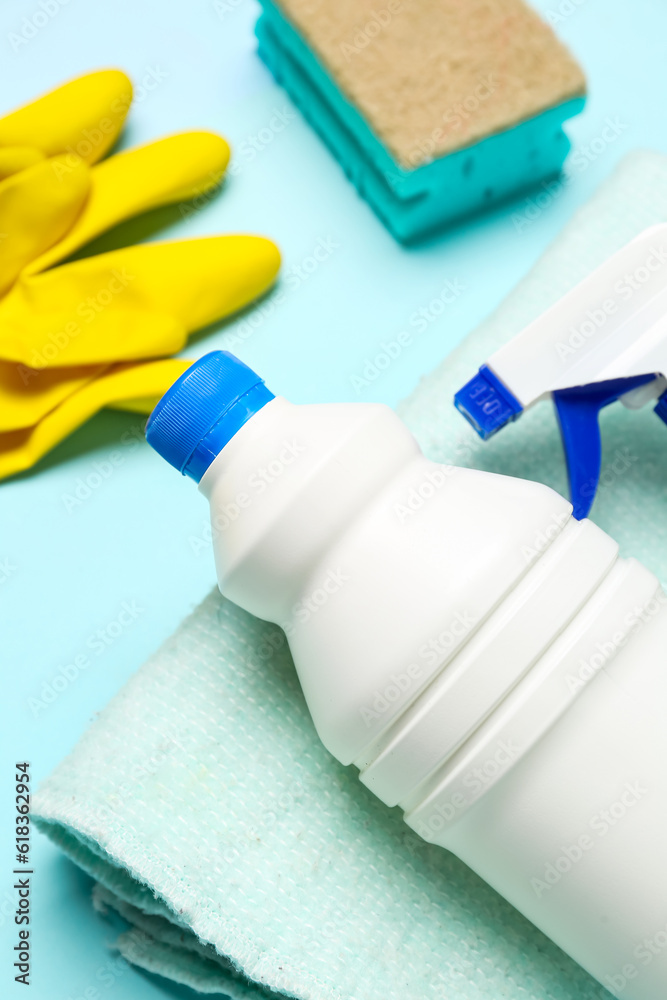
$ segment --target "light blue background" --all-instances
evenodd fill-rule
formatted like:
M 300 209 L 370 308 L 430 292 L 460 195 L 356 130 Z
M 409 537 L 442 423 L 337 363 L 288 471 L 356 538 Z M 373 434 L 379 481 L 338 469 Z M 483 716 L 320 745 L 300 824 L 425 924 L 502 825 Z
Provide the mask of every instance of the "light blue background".
M 25 45 L 11 41 L 40 8 L 38 0 L 3 0 L 0 16 L 0 111 L 8 110 L 75 74 L 104 66 L 122 66 L 137 83 L 137 99 L 122 143 L 129 146 L 179 129 L 208 128 L 222 132 L 235 148 L 235 171 L 218 197 L 186 222 L 169 210 L 120 234 L 127 240 L 241 231 L 264 233 L 282 248 L 284 300 L 273 308 L 269 299 L 253 314 L 256 327 L 248 337 L 248 314 L 210 331 L 192 345 L 186 356 L 229 345 L 265 376 L 268 386 L 295 401 L 375 400 L 394 405 L 501 300 L 626 151 L 643 146 L 667 152 L 664 71 L 667 42 L 667 6 L 660 0 L 538 0 L 541 11 L 560 12 L 557 29 L 588 71 L 591 97 L 586 112 L 567 127 L 584 168 L 519 232 L 512 217 L 526 212 L 525 197 L 418 249 L 405 250 L 394 243 L 256 57 L 252 28 L 258 10 L 253 0 L 68 0 Z M 24 989 L 13 983 L 12 848 L 14 761 L 30 759 L 35 783 L 53 768 L 118 688 L 215 584 L 210 550 L 194 551 L 206 524 L 207 508 L 190 481 L 180 478 L 141 441 L 142 419 L 108 411 L 91 421 L 30 473 L 0 486 L 0 557 L 14 568 L 0 586 L 5 700 L 0 798 L 3 809 L 0 976 L 2 996 L 24 996 Z M 90 882 L 41 837 L 33 837 L 33 999 L 191 996 L 189 992 L 126 967 L 116 976 L 108 974 L 114 927 L 90 911 Z M 466 285 L 462 295 L 425 329 L 383 374 L 358 393 L 351 381 L 386 340 L 409 328 L 410 315 L 436 297 L 448 280 Z M 114 623 L 124 602 L 137 602 L 139 617 L 98 654 L 89 645 L 90 636 Z M 51 704 L 39 709 L 44 689 L 79 653 L 87 653 L 91 663 Z M 67 497 L 117 451 L 121 460 L 84 501 L 73 507 Z M 309 257 L 320 239 L 337 245 L 305 282 L 292 269 Z M 277 110 L 289 120 L 283 130 L 259 139 L 262 149 L 253 155 L 250 138 L 264 131 Z M 584 152 L 604 131 L 608 118 L 618 123 L 618 137 L 597 154 Z

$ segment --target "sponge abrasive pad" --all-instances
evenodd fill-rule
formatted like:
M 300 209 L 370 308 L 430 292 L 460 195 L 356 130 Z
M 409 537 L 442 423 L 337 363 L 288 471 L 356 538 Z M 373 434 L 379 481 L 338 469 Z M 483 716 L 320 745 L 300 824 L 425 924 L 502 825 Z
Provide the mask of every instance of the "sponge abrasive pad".
M 401 167 L 417 167 L 426 147 L 437 158 L 526 120 L 553 106 L 584 94 L 586 81 L 579 65 L 545 22 L 521 0 L 391 0 L 384 6 L 373 0 L 278 0 L 278 6 L 335 79 L 342 94 L 355 105 Z

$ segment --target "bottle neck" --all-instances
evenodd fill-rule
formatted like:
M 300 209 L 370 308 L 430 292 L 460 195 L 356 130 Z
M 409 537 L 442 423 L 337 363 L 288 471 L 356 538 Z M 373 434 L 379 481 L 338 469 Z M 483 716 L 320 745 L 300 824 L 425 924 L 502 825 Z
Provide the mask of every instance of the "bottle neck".
M 290 610 L 322 552 L 355 520 L 359 511 L 405 463 L 420 453 L 416 441 L 390 408 L 379 404 L 337 404 L 295 405 L 278 396 L 256 413 L 223 449 L 201 480 L 199 489 L 210 501 L 216 571 L 221 592 L 235 603 L 259 617 L 284 625 L 290 616 Z

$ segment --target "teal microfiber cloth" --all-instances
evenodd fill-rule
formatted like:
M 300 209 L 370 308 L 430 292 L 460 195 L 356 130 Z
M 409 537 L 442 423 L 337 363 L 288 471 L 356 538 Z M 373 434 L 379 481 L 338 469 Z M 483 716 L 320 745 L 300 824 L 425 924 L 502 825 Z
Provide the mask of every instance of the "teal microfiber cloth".
M 117 911 L 127 924 L 116 945 L 129 961 L 201 991 L 257 1000 L 272 991 L 306 1000 L 501 1000 L 600 1000 L 610 995 L 453 856 L 420 840 L 403 822 L 399 811 L 386 809 L 358 780 L 356 770 L 339 765 L 320 745 L 306 709 L 282 632 L 235 607 L 215 593 L 211 595 L 117 695 L 34 798 L 34 816 L 39 826 L 97 881 L 93 899 L 98 909 Z M 400 411 L 433 458 L 541 479 L 564 491 L 566 479 L 555 420 L 549 404 L 536 407 L 491 443 L 482 444 L 451 404 L 453 391 L 497 345 L 514 334 L 603 259 L 646 226 L 667 219 L 667 157 L 648 153 L 632 155 L 574 220 L 503 306 L 418 388 Z M 632 458 L 626 473 L 611 477 L 596 501 L 594 518 L 665 581 L 667 574 L 666 524 L 667 474 L 665 429 L 654 415 L 613 408 L 603 416 L 607 458 L 618 449 Z
M 389 0 L 384 5 L 362 0 L 261 0 L 263 12 L 256 26 L 260 56 L 340 162 L 351 181 L 398 240 L 410 243 L 465 215 L 487 207 L 558 173 L 570 146 L 561 124 L 584 107 L 585 81 L 581 69 L 550 28 L 523 0 Z

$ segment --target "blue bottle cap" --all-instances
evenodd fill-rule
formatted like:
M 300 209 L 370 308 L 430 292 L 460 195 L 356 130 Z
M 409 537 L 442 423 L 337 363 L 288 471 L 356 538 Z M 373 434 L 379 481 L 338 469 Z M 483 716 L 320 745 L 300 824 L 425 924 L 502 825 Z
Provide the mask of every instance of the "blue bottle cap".
M 159 401 L 149 417 L 145 432 L 148 443 L 177 470 L 198 482 L 214 459 L 242 426 L 274 396 L 266 387 L 259 376 L 231 353 L 224 351 L 213 351 L 200 358 L 184 372 Z

